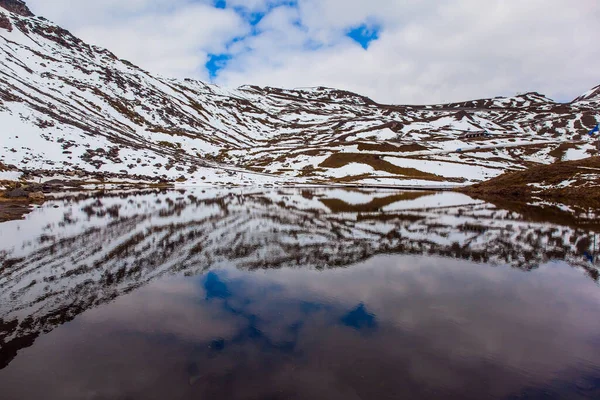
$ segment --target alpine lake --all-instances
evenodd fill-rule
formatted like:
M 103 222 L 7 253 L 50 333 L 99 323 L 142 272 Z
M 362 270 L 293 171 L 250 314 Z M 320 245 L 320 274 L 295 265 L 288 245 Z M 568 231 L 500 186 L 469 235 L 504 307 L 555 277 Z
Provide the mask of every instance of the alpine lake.
M 600 221 L 593 212 L 538 201 L 527 204 L 490 203 L 453 192 L 307 188 L 222 189 L 190 188 L 59 193 L 24 218 L 0 224 L 0 396 L 1 400 L 41 399 L 240 399 L 249 400 L 302 399 L 600 399 L 600 314 L 599 259 Z

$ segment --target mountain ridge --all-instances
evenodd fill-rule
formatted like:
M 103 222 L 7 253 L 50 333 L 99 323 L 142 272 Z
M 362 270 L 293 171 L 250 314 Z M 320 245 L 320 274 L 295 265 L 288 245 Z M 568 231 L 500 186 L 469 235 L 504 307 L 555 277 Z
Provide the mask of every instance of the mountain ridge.
M 536 92 L 502 98 L 482 99 L 438 105 L 385 105 L 357 93 L 325 87 L 286 89 L 249 85 L 228 89 L 190 79 L 169 79 L 154 75 L 100 47 L 87 44 L 61 27 L 31 13 L 23 1 L 0 0 L 0 27 L 0 47 L 0 126 L 3 126 L 0 161 L 29 176 L 50 177 L 67 173 L 89 178 L 165 180 L 191 184 L 278 184 L 323 183 L 374 185 L 426 186 L 443 182 L 450 185 L 478 182 L 510 170 L 593 154 L 594 146 L 584 133 L 599 122 L 595 111 L 599 103 L 594 89 L 568 103 L 558 103 Z M 490 135 L 476 136 L 485 130 Z

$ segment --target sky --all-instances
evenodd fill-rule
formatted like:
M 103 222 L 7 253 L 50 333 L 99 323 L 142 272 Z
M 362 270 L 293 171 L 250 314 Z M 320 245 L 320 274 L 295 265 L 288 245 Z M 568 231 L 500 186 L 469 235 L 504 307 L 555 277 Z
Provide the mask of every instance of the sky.
M 404 104 L 429 104 L 498 96 L 508 96 L 530 91 L 540 92 L 558 101 L 569 101 L 600 83 L 600 46 L 596 45 L 600 34 L 600 1 L 592 0 L 237 0 L 26 0 L 32 11 L 59 24 L 87 42 L 101 46 L 151 72 L 169 77 L 198 79 L 228 87 L 250 84 L 286 88 L 324 86 L 354 91 L 383 103 Z

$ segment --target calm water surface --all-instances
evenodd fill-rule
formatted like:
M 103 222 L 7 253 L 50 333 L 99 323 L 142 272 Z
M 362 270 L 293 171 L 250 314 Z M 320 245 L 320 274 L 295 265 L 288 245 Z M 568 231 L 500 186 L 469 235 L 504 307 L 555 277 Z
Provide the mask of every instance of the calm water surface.
M 600 399 L 600 291 L 598 286 L 597 223 L 594 216 L 524 207 L 498 206 L 453 193 L 320 190 L 212 190 L 192 189 L 177 191 L 118 191 L 80 195 L 66 194 L 36 210 L 24 220 L 0 224 L 0 399 L 19 399 Z

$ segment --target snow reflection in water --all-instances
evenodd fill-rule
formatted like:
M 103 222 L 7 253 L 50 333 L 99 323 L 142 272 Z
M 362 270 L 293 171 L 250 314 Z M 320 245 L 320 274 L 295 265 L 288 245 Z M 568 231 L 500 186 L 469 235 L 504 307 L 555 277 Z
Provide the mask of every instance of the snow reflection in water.
M 186 191 L 135 192 L 58 200 L 34 211 L 26 220 L 1 224 L 0 306 L 0 385 L 9 398 L 221 398 L 474 398 L 539 398 L 544 392 L 558 398 L 593 398 L 599 394 L 600 328 L 593 218 L 544 212 L 550 222 L 541 222 L 538 214 L 505 210 L 455 193 L 308 190 L 236 191 L 191 189 Z

